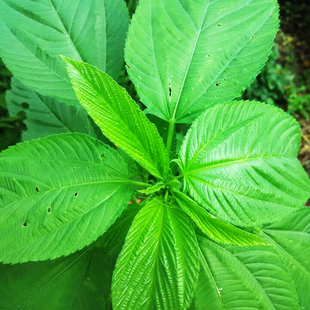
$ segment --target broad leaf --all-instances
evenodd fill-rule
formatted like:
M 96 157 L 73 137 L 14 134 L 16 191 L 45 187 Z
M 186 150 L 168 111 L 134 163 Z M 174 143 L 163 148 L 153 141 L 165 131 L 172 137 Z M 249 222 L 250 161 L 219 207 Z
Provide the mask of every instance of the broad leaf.
M 271 247 L 250 247 L 246 248 L 242 247 L 232 246 L 224 248 L 202 237 L 198 237 L 201 254 L 201 268 L 199 281 L 191 309 L 204 310 L 230 310 L 234 309 L 281 310 L 299 310 L 297 294 L 285 266 L 275 250 Z
M 300 132 L 299 123 L 280 109 L 262 103 L 252 102 L 235 102 L 224 104 L 219 104 L 209 109 L 194 122 L 185 139 L 180 152 L 180 158 L 186 187 L 191 196 L 216 216 L 239 226 L 254 226 L 275 221 L 294 211 L 306 202 L 310 192 L 310 183 L 307 175 L 296 157 L 300 143 Z
M 0 28 L 1 38 L 0 55 L 6 65 L 23 84 L 43 95 L 48 95 L 73 105 L 79 105 L 77 101 L 64 65 L 58 54 L 62 54 L 75 59 L 88 62 L 107 72 L 115 78 L 119 76 L 122 70 L 123 60 L 123 48 L 129 19 L 127 9 L 123 0 L 78 0 L 74 1 L 50 0 L 39 0 L 35 1 L 29 0 L 0 0 Z
M 126 90 L 117 84 L 111 77 L 94 67 L 88 64 L 64 58 L 67 64 L 67 68 L 75 91 L 81 103 L 95 122 L 109 139 L 124 150 L 140 164 L 151 173 L 158 178 L 165 179 L 168 171 L 168 155 L 164 147 L 162 139 L 159 134 L 155 125 L 150 122 L 129 95 Z
M 99 139 L 103 140 L 104 138 L 99 128 L 92 121 L 85 110 L 81 106 L 77 107 L 63 103 L 49 97 L 42 96 L 24 86 L 17 79 L 12 79 L 11 88 L 10 90 L 6 92 L 6 99 L 7 105 L 10 115 L 14 115 L 23 110 L 26 114 L 26 119 L 24 122 L 28 129 L 22 133 L 22 140 L 25 141 L 48 136 L 50 135 L 71 132 L 79 132 L 84 133 Z
M 29 310 L 39 309 L 50 310 L 95 310 L 106 310 L 111 309 L 111 288 L 112 272 L 114 268 L 117 256 L 121 249 L 121 245 L 111 249 L 93 248 L 89 247 L 69 256 L 42 262 L 31 262 L 22 264 L 10 265 L 4 265 L 0 264 L 0 308 L 4 310 L 14 310 L 18 309 Z
M 189 221 L 188 217 L 185 217 L 181 210 L 160 198 L 155 198 L 140 211 L 133 222 L 128 234 L 123 248 L 117 262 L 113 276 L 112 297 L 113 305 L 115 310 L 124 309 L 187 309 L 191 301 L 195 289 L 199 271 L 198 248 L 194 230 Z
M 183 210 L 194 222 L 200 229 L 200 230 L 210 238 L 217 242 L 225 244 L 232 244 L 242 246 L 261 245 L 265 245 L 269 243 L 257 236 L 249 233 L 231 225 L 223 221 L 218 219 L 210 214 L 204 209 L 200 207 L 197 203 L 184 194 L 178 191 L 173 191 L 174 195 L 178 203 Z
M 148 112 L 168 121 L 186 122 L 190 123 L 206 109 L 210 104 L 228 101 L 240 96 L 246 87 L 252 82 L 263 66 L 270 52 L 278 26 L 278 6 L 276 0 L 238 0 L 234 1 L 226 0 L 217 1 L 203 0 L 167 0 L 163 1 L 147 0 L 142 0 L 132 21 L 125 48 L 125 58 L 129 75 L 136 86 L 139 95 L 142 101 L 148 108 Z
M 131 187 L 128 178 L 128 167 L 116 151 L 99 141 L 82 134 L 62 134 L 21 144 L 10 148 L 0 154 L 0 257 L 0 261 L 11 263 L 51 259 L 77 251 L 94 241 L 108 229 L 122 212 L 130 199 Z
M 268 240 L 272 243 L 283 259 L 286 264 L 299 296 L 300 310 L 305 310 L 309 309 L 310 301 L 310 221 L 310 208 L 304 208 L 294 215 L 286 218 L 281 223 L 272 224 L 264 228 L 264 231 L 268 237 Z

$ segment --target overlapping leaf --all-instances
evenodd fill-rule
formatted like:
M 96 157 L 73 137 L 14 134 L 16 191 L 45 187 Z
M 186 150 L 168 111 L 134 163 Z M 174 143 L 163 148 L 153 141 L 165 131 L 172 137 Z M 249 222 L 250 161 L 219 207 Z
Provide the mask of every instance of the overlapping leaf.
M 159 198 L 155 198 L 140 211 L 133 222 L 118 260 L 113 276 L 112 297 L 114 309 L 141 309 L 145 310 L 152 309 L 187 309 L 193 296 L 199 271 L 198 250 L 196 236 L 188 218 L 183 215 L 181 210 Z
M 82 248 L 94 241 L 108 229 L 122 212 L 130 199 L 131 189 L 128 179 L 128 166 L 117 152 L 99 141 L 82 134 L 62 134 L 21 144 L 4 151 L 0 156 L 0 261 L 12 263 L 50 259 L 69 254 Z
M 64 65 L 58 54 L 62 54 L 75 59 L 86 61 L 107 72 L 115 78 L 120 75 L 123 64 L 123 50 L 129 18 L 125 4 L 123 0 L 79 0 L 75 1 L 53 0 L 39 0 L 35 1 L 29 0 L 0 0 L 0 28 L 1 38 L 0 55 L 6 65 L 22 83 L 41 94 L 50 96 L 73 105 L 78 105 L 75 94 L 72 88 Z
M 156 115 L 168 121 L 186 122 L 190 123 L 211 104 L 228 101 L 240 96 L 241 92 L 252 82 L 263 66 L 270 52 L 278 26 L 278 6 L 276 0 L 239 0 L 233 1 L 225 0 L 221 1 L 199 0 L 142 0 L 132 21 L 126 44 L 125 55 L 128 72 L 137 89 L 142 101 L 148 108 L 148 112 Z
M 111 308 L 111 282 L 113 269 L 121 246 L 109 249 L 91 248 L 89 247 L 69 256 L 42 262 L 30 262 L 22 264 L 10 265 L 6 265 L 0 264 L 0 309 L 13 310 L 19 309 L 28 310 L 38 309 L 51 310 L 66 310 L 70 309 L 79 310 L 106 310 Z
M 217 242 L 227 244 L 232 244 L 242 246 L 261 245 L 265 245 L 269 243 L 257 236 L 249 233 L 222 221 L 209 214 L 207 211 L 202 208 L 194 201 L 182 193 L 174 190 L 174 195 L 183 211 L 190 217 L 201 230 L 204 233 L 210 238 Z
M 94 67 L 88 64 L 64 58 L 67 63 L 68 71 L 75 91 L 81 103 L 95 122 L 109 139 L 124 150 L 140 164 L 151 173 L 158 178 L 165 179 L 168 171 L 168 156 L 161 138 L 154 124 L 150 122 L 129 95 L 126 90 L 118 85 L 111 77 Z
M 282 222 L 272 224 L 264 228 L 264 232 L 268 236 L 268 240 L 272 243 L 286 264 L 299 296 L 300 310 L 308 310 L 310 303 L 310 294 L 309 296 L 310 288 L 310 208 L 306 208 L 301 210 L 293 216 L 286 217 Z
M 199 281 L 191 309 L 202 310 L 227 310 L 238 309 L 283 310 L 299 310 L 297 293 L 289 276 L 286 267 L 277 253 L 272 247 L 268 246 L 251 247 L 243 248 L 245 247 L 230 246 L 226 248 L 220 246 L 202 237 L 198 237 L 201 254 L 201 268 Z
M 99 128 L 92 121 L 85 110 L 81 106 L 77 107 L 63 103 L 51 98 L 40 95 L 24 86 L 17 79 L 12 79 L 11 88 L 10 90 L 6 92 L 6 101 L 8 110 L 11 115 L 15 115 L 20 111 L 24 111 L 26 115 L 25 123 L 27 127 L 26 131 L 22 132 L 22 137 L 23 141 L 26 141 L 51 135 L 69 132 L 79 132 L 84 133 L 99 139 L 103 140 L 104 138 Z
M 219 104 L 207 110 L 192 126 L 185 139 L 181 149 L 180 156 L 186 187 L 192 197 L 214 214 L 220 218 L 240 226 L 255 226 L 277 220 L 294 211 L 305 203 L 310 194 L 310 182 L 298 159 L 296 158 L 300 142 L 300 128 L 296 121 L 278 108 L 260 103 L 250 102 L 235 102 L 224 104 Z

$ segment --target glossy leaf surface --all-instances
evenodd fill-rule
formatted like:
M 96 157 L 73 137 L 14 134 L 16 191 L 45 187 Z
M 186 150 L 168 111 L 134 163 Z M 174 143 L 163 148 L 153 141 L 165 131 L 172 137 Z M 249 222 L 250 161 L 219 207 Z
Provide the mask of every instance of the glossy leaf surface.
M 297 294 L 285 266 L 275 250 L 271 246 L 247 247 L 248 248 L 234 246 L 222 247 L 202 237 L 198 237 L 201 254 L 201 268 L 199 281 L 191 309 L 202 310 L 230 310 L 234 309 L 287 310 L 299 310 Z
M 26 141 L 51 135 L 69 132 L 79 132 L 84 133 L 101 140 L 105 139 L 100 130 L 92 121 L 85 110 L 81 106 L 77 107 L 60 102 L 52 98 L 40 95 L 21 84 L 18 80 L 13 79 L 11 85 L 11 89 L 6 92 L 6 102 L 10 115 L 16 115 L 19 111 L 24 111 L 26 115 L 25 123 L 27 127 L 26 131 L 22 132 L 22 140 Z
M 79 60 L 88 62 L 107 72 L 115 78 L 120 75 L 123 64 L 123 50 L 129 19 L 127 9 L 123 0 L 78 0 L 74 1 L 54 0 L 39 0 L 35 1 L 29 0 L 0 0 L 0 28 L 1 38 L 0 55 L 6 65 L 23 84 L 43 95 L 50 96 L 73 105 L 79 105 L 73 90 L 63 62 L 59 56 L 61 54 Z
M 134 83 L 141 100 L 148 108 L 148 112 L 168 121 L 173 120 L 190 123 L 200 115 L 211 104 L 228 101 L 240 96 L 246 87 L 252 82 L 263 66 L 270 52 L 278 27 L 278 6 L 276 0 L 239 0 L 235 1 L 225 0 L 218 1 L 202 0 L 167 0 L 163 1 L 147 0 L 141 0 L 131 25 L 126 43 L 125 58 L 129 75 Z
M 131 189 L 128 179 L 128 167 L 118 153 L 98 140 L 81 134 L 62 134 L 21 144 L 10 148 L 0 154 L 0 209 L 1 213 L 0 222 L 0 261 L 11 263 L 51 259 L 70 254 L 84 247 L 94 241 L 110 227 L 123 211 L 130 199 Z
M 240 229 L 217 218 L 208 213 L 205 209 L 201 208 L 197 203 L 184 194 L 178 191 L 174 191 L 174 195 L 183 211 L 189 216 L 200 229 L 200 230 L 210 238 L 217 242 L 225 244 L 232 244 L 242 246 L 265 245 L 269 243 L 257 236 L 249 233 Z
M 304 208 L 292 216 L 287 217 L 282 221 L 278 223 L 272 224 L 264 228 L 264 233 L 268 236 L 267 240 L 272 243 L 286 264 L 299 296 L 300 310 L 308 310 L 310 303 L 310 255 L 310 208 Z
M 186 309 L 189 305 L 195 289 L 199 271 L 198 248 L 196 236 L 188 218 L 184 216 L 181 210 L 159 198 L 155 198 L 144 207 L 135 218 L 127 236 L 113 275 L 112 298 L 114 309 L 141 309 L 145 310 L 152 309 Z
M 82 105 L 107 137 L 118 146 L 120 147 L 152 174 L 158 178 L 165 179 L 168 171 L 168 156 L 161 137 L 160 137 L 156 127 L 146 117 L 124 88 L 118 85 L 111 77 L 94 67 L 88 64 L 64 58 L 67 64 L 67 68 L 75 91 Z
M 180 152 L 180 158 L 187 189 L 191 196 L 216 216 L 239 226 L 254 226 L 275 221 L 294 211 L 306 202 L 310 192 L 310 183 L 307 175 L 296 157 L 300 143 L 300 130 L 299 125 L 295 120 L 280 109 L 262 103 L 252 102 L 234 102 L 225 104 L 219 104 L 209 109 L 194 122 L 185 139 Z

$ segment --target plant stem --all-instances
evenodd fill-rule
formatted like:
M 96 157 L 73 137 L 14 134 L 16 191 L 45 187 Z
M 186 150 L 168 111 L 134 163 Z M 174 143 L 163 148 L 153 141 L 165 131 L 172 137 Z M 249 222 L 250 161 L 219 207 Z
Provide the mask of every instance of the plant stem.
M 184 174 L 180 174 L 180 175 L 175 177 L 174 180 L 176 180 L 180 179 L 184 177 Z
M 172 143 L 173 137 L 175 125 L 175 120 L 170 120 L 169 125 L 168 132 L 168 136 L 166 146 L 167 151 L 170 156 L 170 154 Z
M 151 187 L 152 185 L 147 183 L 141 182 L 130 180 L 129 179 L 129 183 L 130 183 L 135 186 L 142 187 Z

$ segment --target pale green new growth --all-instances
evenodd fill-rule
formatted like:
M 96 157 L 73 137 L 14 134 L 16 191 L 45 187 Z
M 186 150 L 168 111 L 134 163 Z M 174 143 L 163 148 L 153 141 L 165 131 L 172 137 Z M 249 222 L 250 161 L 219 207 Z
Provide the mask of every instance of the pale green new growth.
M 96 68 L 84 63 L 64 58 L 67 64 L 67 68 L 75 91 L 81 103 L 95 122 L 109 139 L 125 151 L 153 175 L 160 179 L 165 179 L 168 171 L 168 156 L 161 138 L 155 125 L 150 122 L 131 98 L 125 89 L 121 87 L 109 76 Z

